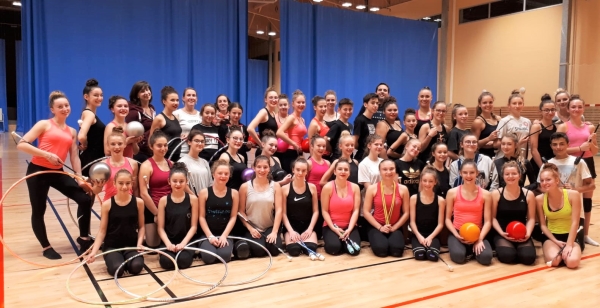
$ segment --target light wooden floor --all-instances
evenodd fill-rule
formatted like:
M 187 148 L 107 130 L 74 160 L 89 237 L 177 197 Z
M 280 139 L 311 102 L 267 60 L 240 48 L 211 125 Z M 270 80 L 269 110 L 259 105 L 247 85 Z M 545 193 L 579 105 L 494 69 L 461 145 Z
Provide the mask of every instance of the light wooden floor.
M 326 255 L 325 262 L 312 262 L 306 257 L 295 258 L 290 264 L 283 256 L 274 258 L 272 269 L 260 280 L 246 285 L 218 288 L 207 296 L 190 301 L 175 303 L 143 302 L 124 306 L 135 307 L 169 306 L 176 307 L 268 307 L 272 306 L 295 307 L 333 306 L 338 307 L 377 307 L 410 304 L 415 307 L 504 307 L 515 305 L 526 307 L 598 307 L 600 300 L 598 293 L 600 286 L 600 248 L 587 245 L 581 266 L 578 270 L 558 269 L 545 269 L 538 242 L 538 260 L 534 266 L 504 265 L 495 260 L 491 266 L 485 267 L 472 261 L 465 265 L 452 264 L 447 253 L 441 256 L 456 269 L 450 273 L 442 263 L 419 262 L 412 259 L 412 252 L 407 250 L 403 259 L 374 257 L 367 246 L 358 257 Z M 73 300 L 66 291 L 65 282 L 74 265 L 48 269 L 39 269 L 19 261 L 4 251 L 5 307 L 81 307 L 85 305 Z M 31 230 L 29 206 L 26 187 L 23 182 L 6 200 L 3 207 L 3 228 L 6 241 L 16 252 L 26 259 L 46 264 L 50 262 L 41 256 L 41 249 Z M 48 206 L 46 220 L 49 237 L 56 250 L 67 260 L 76 256 L 69 240 L 77 238 L 78 230 L 68 215 L 65 197 L 52 190 L 50 197 L 58 215 Z M 116 286 L 105 270 L 104 263 L 100 260 L 90 266 L 91 277 L 81 268 L 73 277 L 72 288 L 76 294 L 92 301 L 100 300 L 99 293 L 92 284 L 92 279 L 97 282 L 102 294 L 110 301 L 129 299 Z M 27 156 L 17 152 L 13 142 L 7 134 L 2 134 L 2 192 L 25 174 Z M 146 256 L 146 263 L 153 275 L 143 272 L 138 276 L 121 278 L 121 284 L 132 292 L 147 293 L 159 286 L 157 280 L 167 281 L 172 273 L 161 270 L 156 256 Z M 249 278 L 261 272 L 268 265 L 268 258 L 231 262 L 229 275 L 226 281 L 237 281 Z M 208 281 L 220 279 L 223 265 L 202 266 L 201 261 L 196 261 L 191 269 L 184 270 L 191 276 Z M 183 296 L 197 292 L 206 287 L 191 283 L 180 276 L 167 287 L 173 296 Z M 600 241 L 600 222 L 599 197 L 594 197 L 592 237 Z M 92 231 L 97 229 L 100 219 L 92 215 Z M 170 298 L 169 293 L 161 291 L 154 296 Z M 95 204 L 94 210 L 99 213 L 99 205 Z M 59 225 L 62 220 L 67 232 Z

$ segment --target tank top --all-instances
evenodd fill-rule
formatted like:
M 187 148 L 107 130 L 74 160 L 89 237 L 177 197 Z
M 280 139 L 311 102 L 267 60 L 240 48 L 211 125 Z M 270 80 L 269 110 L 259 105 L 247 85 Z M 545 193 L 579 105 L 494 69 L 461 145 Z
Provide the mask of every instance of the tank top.
M 577 147 L 584 143 L 588 141 L 590 134 L 589 129 L 587 124 L 584 124 L 583 127 L 577 127 L 572 124 L 571 121 L 566 122 L 567 129 L 566 134 L 569 139 L 569 147 Z M 585 151 L 583 158 L 592 157 L 591 151 Z M 576 157 L 580 156 L 583 152 L 576 152 L 571 154 L 571 155 Z
M 417 193 L 417 198 L 415 218 L 415 222 L 418 230 L 421 235 L 425 237 L 429 236 L 436 229 L 438 224 L 439 212 L 438 194 L 434 193 L 433 203 L 428 204 L 424 204 L 420 197 L 421 193 Z
M 201 132 L 205 135 L 205 145 L 203 149 L 199 154 L 199 157 L 205 160 L 210 163 L 210 160 L 215 153 L 220 147 L 219 136 L 219 127 L 213 126 L 206 126 L 201 123 L 192 127 L 192 130 L 197 130 Z
M 550 138 L 553 133 L 555 133 L 557 128 L 556 125 L 552 125 L 552 128 L 548 129 L 549 128 L 543 128 L 543 124 L 541 122 L 540 124 L 543 129 L 538 136 L 538 145 L 537 149 L 540 154 L 540 156 L 548 160 L 554 157 L 554 154 L 551 147 L 551 142 Z
M 309 222 L 312 218 L 313 213 L 312 204 L 312 192 L 311 192 L 307 182 L 305 182 L 305 190 L 301 195 L 294 191 L 293 183 L 289 183 L 290 187 L 289 193 L 287 197 L 287 206 L 286 211 L 288 219 L 291 221 Z
M 297 143 L 295 144 L 301 145 L 305 135 L 306 135 L 307 131 L 307 129 L 305 125 L 304 119 L 300 118 L 297 118 L 298 124 L 293 126 L 287 130 L 287 133 L 290 139 Z M 293 146 L 289 146 L 288 149 L 290 149 L 294 150 Z
M 317 120 L 316 116 L 314 119 L 318 125 L 319 127 L 319 136 L 324 137 L 325 137 L 330 128 L 329 124 L 324 124 Z M 323 156 L 327 156 L 331 154 L 327 151 L 324 151 Z M 308 136 L 309 140 L 312 136 Z M 332 124 L 334 123 L 332 122 L 331 122 Z
M 430 125 L 431 120 L 430 119 L 426 119 L 424 120 L 419 117 L 420 112 L 417 109 L 415 116 L 417 120 L 417 124 L 415 127 L 415 132 L 419 132 L 421 127 L 424 125 Z M 431 110 L 430 111 L 431 113 Z
M 263 134 L 265 130 L 269 129 L 275 132 L 278 130 L 278 125 L 276 120 L 271 114 L 265 106 L 265 111 L 267 112 L 268 118 L 266 122 L 260 123 L 258 124 L 258 128 L 259 136 L 262 138 L 264 136 Z
M 124 206 L 118 205 L 113 197 L 111 197 L 111 207 L 108 216 L 108 221 L 104 243 L 104 248 L 113 248 L 136 247 L 137 245 L 138 234 L 137 230 L 139 225 L 138 216 L 137 199 L 132 195 L 128 204 Z
M 180 138 L 182 133 L 182 129 L 175 115 L 173 120 L 169 119 L 165 114 L 161 112 L 161 114 L 165 120 L 165 126 L 161 129 L 167 136 L 169 141 L 176 139 L 169 144 L 169 149 L 165 156 L 166 158 L 171 157 L 171 153 L 173 153 L 174 149 L 179 145 L 180 141 L 175 138 Z M 178 160 L 181 152 L 180 146 L 173 155 L 173 160 Z
M 50 129 L 42 133 L 38 138 L 38 149 L 55 154 L 64 162 L 66 161 L 67 155 L 73 143 L 73 137 L 70 126 L 66 126 L 62 129 L 51 119 L 47 121 L 51 124 Z M 37 156 L 32 157 L 32 163 L 39 166 L 55 170 L 62 169 L 62 165 L 54 165 L 43 157 Z
M 403 130 L 397 130 L 386 120 L 383 121 L 388 125 L 389 129 L 386 136 L 385 137 L 385 141 L 389 149 L 390 146 L 391 147 L 394 142 L 396 142 L 404 132 Z M 398 152 L 399 149 L 395 149 L 396 153 L 400 154 L 403 152 Z M 404 146 L 402 146 L 403 150 Z
M 543 210 L 547 220 L 547 226 L 551 233 L 556 234 L 567 234 L 570 232 L 571 222 L 572 216 L 571 218 L 572 208 L 568 196 L 568 191 L 563 188 L 563 207 L 557 211 L 553 211 L 549 208 L 548 199 L 548 195 L 549 194 L 545 193 L 543 199 Z
M 332 188 L 332 193 L 330 198 L 329 207 L 328 211 L 330 215 L 332 223 L 336 224 L 339 228 L 346 229 L 349 225 L 349 224 L 354 208 L 354 194 L 352 188 L 351 182 L 347 181 L 346 185 L 347 193 L 346 197 L 342 198 L 338 197 L 335 181 L 331 181 Z M 327 226 L 327 222 L 324 222 L 323 226 Z
M 124 157 L 133 158 L 133 145 L 131 144 L 127 144 L 129 145 L 126 145 L 123 151 L 123 155 Z M 126 138 L 128 137 L 127 132 L 126 134 L 125 129 L 126 127 L 115 122 L 116 121 L 111 121 L 112 124 L 116 127 L 120 127 L 124 129 L 123 134 L 125 137 Z
M 425 149 L 422 149 L 418 156 L 419 160 L 423 161 L 421 162 L 426 162 L 431 156 L 431 150 L 434 144 L 439 142 L 447 144 L 448 140 L 448 135 L 445 127 L 442 123 L 441 128 L 442 126 L 442 131 L 440 132 L 438 131 L 436 135 L 432 138 L 431 138 L 429 143 Z M 429 123 L 430 129 L 435 129 L 432 123 Z
M 400 193 L 399 186 L 397 183 L 395 186 L 395 198 L 396 199 L 392 200 L 394 194 L 384 194 L 385 198 L 386 210 L 390 216 L 390 224 L 393 225 L 398 222 L 402 213 L 402 197 Z M 377 185 L 377 190 L 373 200 L 373 207 L 374 211 L 373 216 L 378 223 L 385 225 L 386 223 L 385 219 L 385 215 L 383 207 L 381 187 L 380 182 L 372 185 Z M 391 207 L 393 203 L 393 210 Z M 390 209 L 391 209 L 391 213 L 389 213 Z
M 413 135 L 407 134 L 409 133 L 405 131 L 401 131 L 401 132 L 398 137 L 399 139 L 402 134 L 406 134 L 407 135 L 409 139 L 403 144 L 399 145 L 397 149 L 394 151 L 400 155 L 404 152 L 405 147 L 408 141 L 408 140 L 415 139 L 419 139 Z
M 104 137 L 105 125 L 95 113 L 95 122 L 90 127 L 87 134 L 87 148 L 82 153 L 89 151 L 95 153 L 101 151 L 100 157 L 102 157 L 104 153 Z M 85 110 L 92 112 L 90 109 L 86 108 Z
M 167 200 L 165 208 L 164 230 L 169 240 L 173 244 L 177 245 L 184 239 L 191 227 L 191 204 L 189 194 L 185 193 L 184 200 L 180 203 L 176 203 L 171 199 L 171 194 L 167 195 Z
M 445 199 L 447 191 L 451 188 L 449 184 L 449 171 L 445 166 L 443 171 L 440 171 L 436 169 L 437 177 L 438 182 L 435 188 L 435 193 Z
M 483 225 L 483 210 L 484 206 L 483 193 L 483 189 L 477 186 L 478 192 L 476 198 L 473 200 L 467 200 L 462 197 L 462 184 L 458 188 L 457 194 L 454 201 L 454 209 L 453 216 L 454 214 L 453 226 L 458 230 L 464 224 L 469 222 L 477 225 L 481 229 Z
M 279 163 L 272 157 L 270 157 L 270 161 L 271 159 L 273 163 L 274 164 L 270 166 L 270 172 L 273 178 L 273 180 L 277 182 L 283 180 L 283 179 L 287 174 L 281 167 Z
M 527 202 L 526 195 L 521 187 L 519 196 L 513 200 L 507 200 L 504 196 L 504 188 L 500 192 L 500 200 L 499 198 L 496 214 L 496 218 L 502 230 L 506 230 L 506 228 L 510 222 L 515 221 L 519 221 L 525 225 L 527 222 L 528 207 Z
M 332 121 L 328 121 L 324 120 L 325 124 L 329 128 L 331 128 L 334 124 L 339 118 L 339 115 L 336 111 L 335 116 L 335 117 Z M 358 113 L 361 114 L 365 111 Z
M 274 211 L 275 207 L 274 203 L 275 199 L 274 194 L 274 181 L 269 182 L 269 186 L 265 191 L 261 192 L 256 191 L 253 186 L 253 180 L 247 182 L 248 184 L 246 203 L 246 214 L 248 219 L 253 222 L 256 226 L 264 231 L 268 228 L 274 226 Z
M 232 195 L 232 189 L 228 187 L 224 197 L 220 197 L 216 196 L 212 186 L 207 188 L 208 195 L 205 208 L 206 212 L 205 215 L 207 224 L 213 235 L 218 236 L 223 234 L 230 219 L 233 202 Z
M 497 125 L 492 125 L 487 122 L 482 116 L 478 116 L 484 123 L 485 124 L 484 128 L 480 133 L 479 140 L 484 139 L 490 136 L 491 133 L 497 129 L 498 123 L 495 124 Z M 493 159 L 495 155 L 495 149 L 493 148 L 479 148 L 479 153 L 483 154 Z
M 315 185 L 319 201 L 321 196 L 322 186 L 319 184 L 322 177 L 330 167 L 327 164 L 323 158 L 322 160 L 322 164 L 317 163 L 311 156 L 309 159 L 312 163 L 312 167 L 308 174 L 307 181 Z
M 248 168 L 247 164 L 245 163 L 243 158 L 240 154 L 236 154 L 238 159 L 240 162 L 235 161 L 228 151 L 224 151 L 229 157 L 229 164 L 232 168 L 232 174 L 230 178 L 227 183 L 227 187 L 232 188 L 238 190 L 243 183 L 242 174 L 244 170 Z
M 359 185 L 359 187 L 362 191 L 363 185 L 358 182 L 359 167 L 358 166 L 353 159 L 351 160 L 350 161 L 350 172 L 347 180 L 352 183 Z M 333 180 L 335 180 L 335 175 L 334 175 L 330 178 Z
M 117 172 L 123 169 L 128 170 L 134 177 L 137 175 L 133 175 L 133 169 L 130 163 L 128 158 L 124 157 L 124 165 L 117 167 L 110 163 L 110 158 L 105 160 L 105 162 L 109 166 L 111 171 L 111 175 L 109 179 L 106 183 L 104 187 L 104 191 L 105 193 L 103 201 L 105 201 L 111 198 L 117 194 L 117 189 L 114 183 L 114 178 Z M 131 195 L 131 190 L 130 193 Z
M 149 193 L 152 200 L 157 207 L 160 200 L 164 196 L 170 194 L 172 190 L 168 182 L 170 170 L 166 171 L 162 171 L 158 166 L 152 156 L 148 160 L 152 167 L 152 174 L 150 175 L 148 184 L 149 188 Z M 171 162 L 167 160 L 169 168 L 173 167 L 172 166 Z

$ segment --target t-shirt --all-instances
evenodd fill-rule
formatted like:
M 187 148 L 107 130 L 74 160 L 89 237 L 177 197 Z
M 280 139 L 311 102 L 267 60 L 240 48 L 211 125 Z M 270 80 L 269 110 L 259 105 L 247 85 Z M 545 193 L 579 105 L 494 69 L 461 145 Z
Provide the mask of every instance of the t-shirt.
M 377 161 L 373 161 L 366 156 L 359 164 L 358 183 L 366 183 L 375 184 L 381 181 L 381 176 L 379 170 L 379 165 L 383 159 L 381 158 L 377 158 Z
M 529 134 L 532 125 L 530 120 L 522 116 L 517 119 L 511 115 L 505 117 L 500 120 L 497 127 L 501 128 L 498 133 L 498 138 L 503 138 L 506 134 L 512 133 L 516 135 L 519 140 Z M 527 148 L 526 144 L 522 145 L 521 146 L 523 158 L 527 158 L 526 148 Z M 504 157 L 504 153 L 502 151 L 498 151 L 496 155 L 496 159 Z
M 364 114 L 360 114 L 355 118 L 354 125 L 354 130 L 353 135 L 358 137 L 358 141 L 356 145 L 357 150 L 355 156 L 359 160 L 363 159 L 364 154 L 366 147 L 366 141 L 368 136 L 375 134 L 375 131 L 378 120 L 373 118 L 369 119 Z
M 352 124 L 348 123 L 348 125 L 338 119 L 334 123 L 331 127 L 326 136 L 329 138 L 329 142 L 332 148 L 333 153 L 332 154 L 331 161 L 332 161 L 341 157 L 341 151 L 339 148 L 339 140 L 343 131 L 348 131 L 351 135 L 353 128 Z
M 448 138 L 447 144 L 448 150 L 453 152 L 456 154 L 460 153 L 459 152 L 460 146 L 460 142 L 463 136 L 470 132 L 470 129 L 462 130 L 456 127 L 453 127 L 449 133 Z
M 201 117 L 199 112 L 195 110 L 196 114 L 192 115 L 187 113 L 182 109 L 178 109 L 173 113 L 179 120 L 180 125 L 182 130 L 182 134 L 188 135 L 194 125 L 201 123 Z M 181 154 L 187 154 L 189 151 L 189 146 L 186 142 L 181 145 Z
M 396 167 L 396 171 L 400 179 L 400 183 L 407 187 L 410 195 L 418 194 L 420 179 L 421 171 L 424 167 L 424 163 L 416 159 L 412 161 L 408 162 L 404 161 L 400 159 L 394 160 Z
M 563 183 L 570 183 L 571 187 L 579 187 L 583 186 L 583 180 L 591 178 L 591 174 L 587 165 L 583 159 L 581 159 L 576 169 L 575 164 L 576 157 L 569 155 L 568 157 L 563 159 L 551 158 L 548 162 L 556 165 L 559 171 L 560 177 L 560 181 Z M 538 184 L 540 181 L 540 176 L 543 166 L 543 164 L 537 178 Z M 581 218 L 584 214 L 583 208 L 581 211 Z M 580 194 L 581 198 L 583 198 L 583 194 Z
M 213 185 L 213 180 L 208 162 L 202 158 L 193 158 L 188 155 L 183 155 L 178 161 L 185 163 L 187 168 L 190 173 L 189 176 L 189 180 L 197 190 L 193 193 L 199 193 L 202 189 Z
M 476 154 L 477 166 L 478 171 L 478 175 L 475 181 L 476 185 L 484 189 L 488 189 L 489 185 L 489 192 L 498 188 L 498 174 L 496 170 L 495 164 L 493 163 L 492 159 L 485 155 L 481 154 Z M 449 173 L 450 171 L 449 183 L 450 187 L 456 187 L 464 183 L 461 176 L 460 178 L 460 167 L 465 159 L 464 156 L 460 156 L 459 159 L 451 163 Z

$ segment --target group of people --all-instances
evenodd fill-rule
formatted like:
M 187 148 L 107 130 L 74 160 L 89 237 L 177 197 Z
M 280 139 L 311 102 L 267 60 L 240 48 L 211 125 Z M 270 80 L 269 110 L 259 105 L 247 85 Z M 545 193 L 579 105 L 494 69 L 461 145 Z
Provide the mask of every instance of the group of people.
M 185 250 L 188 243 L 200 238 L 199 247 L 217 254 L 226 261 L 266 256 L 266 251 L 252 242 L 258 242 L 274 256 L 285 249 L 292 257 L 317 250 L 319 240 L 323 239 L 325 253 L 359 255 L 361 241 L 368 241 L 375 256 L 401 257 L 409 244 L 417 260 L 438 261 L 441 245 L 447 243 L 452 261 L 463 264 L 473 257 L 481 264 L 491 265 L 494 249 L 500 262 L 533 264 L 537 258 L 532 238 L 543 242 L 544 258 L 556 265 L 563 262 L 571 269 L 578 266 L 584 243 L 598 245 L 588 234 L 595 175 L 593 157 L 598 151 L 593 125 L 583 120 L 583 99 L 560 90 L 554 100 L 546 94 L 539 105 L 542 117 L 533 123 L 520 115 L 525 98 L 515 91 L 508 98 L 509 115 L 501 119 L 493 113 L 494 95 L 484 91 L 478 99 L 477 116 L 470 129 L 467 125 L 468 109 L 460 104 L 452 107 L 452 126 L 446 123 L 447 104 L 439 101 L 432 104 L 432 91 L 426 87 L 419 91 L 417 110 L 407 108 L 400 122 L 397 102 L 384 82 L 378 85 L 375 92 L 367 94 L 353 124 L 349 123 L 355 104 L 348 98 L 339 99 L 332 90 L 311 99 L 316 116 L 307 124 L 302 116 L 306 108 L 306 96 L 298 89 L 289 98 L 269 87 L 264 94 L 265 105 L 247 126 L 239 122 L 244 108 L 223 95 L 197 110 L 197 92 L 192 88 L 183 89 L 183 108 L 179 109 L 179 94 L 169 85 L 161 90 L 162 112 L 157 115 L 150 85 L 142 80 L 134 84 L 128 100 L 119 96 L 110 97 L 108 106 L 115 118 L 106 126 L 96 114 L 104 98 L 97 80 L 90 79 L 82 91 L 85 104 L 78 132 L 65 123 L 72 109 L 65 94 L 53 91 L 48 102 L 53 118 L 38 122 L 23 138 L 17 148 L 34 156 L 26 174 L 49 170 L 61 170 L 69 153 L 73 171 L 88 176 L 88 163 L 101 158 L 111 169 L 110 180 L 88 182 L 59 173 L 45 173 L 27 180 L 32 208 L 32 227 L 47 259 L 61 259 L 47 238 L 44 219 L 47 192 L 51 186 L 78 204 L 80 252 L 91 250 L 87 262 L 93 262 L 98 251 L 129 247 L 163 247 L 173 258 L 179 251 L 178 268 L 188 268 L 196 256 L 208 264 L 217 261 L 213 255 Z M 91 205 L 98 192 L 104 191 L 100 228 L 95 239 L 90 235 Z M 138 253 L 134 250 L 108 253 L 104 258 L 111 276 L 123 261 Z M 516 220 L 526 226 L 525 238 L 512 238 L 506 230 L 508 224 Z M 480 230 L 478 239 L 466 239 L 458 232 L 465 223 L 474 223 Z M 143 136 L 128 136 L 124 127 L 135 120 L 144 126 Z M 120 272 L 139 273 L 143 266 L 143 256 L 130 261 Z M 175 268 L 169 258 L 161 255 L 158 260 L 164 269 Z M 250 169 L 248 153 L 254 148 L 256 153 Z M 577 155 L 584 158 L 573 168 Z M 530 146 L 533 162 L 526 158 Z M 232 240 L 229 235 L 251 240 Z M 37 138 L 39 147 L 31 145 Z

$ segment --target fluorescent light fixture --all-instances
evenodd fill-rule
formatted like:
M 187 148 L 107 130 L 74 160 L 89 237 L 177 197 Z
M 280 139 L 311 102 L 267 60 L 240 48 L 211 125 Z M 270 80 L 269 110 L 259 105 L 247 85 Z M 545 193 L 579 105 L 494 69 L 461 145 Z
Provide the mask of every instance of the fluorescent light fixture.
M 268 35 L 271 36 L 275 36 L 276 34 L 276 32 L 275 31 L 272 31 L 268 32 Z
M 362 4 L 360 4 L 356 6 L 356 9 L 362 10 L 366 8 L 366 6 Z
M 18 7 L 22 6 L 21 2 L 19 1 L 14 1 L 12 4 L 15 6 L 20 6 Z
M 421 19 L 425 20 L 429 20 L 432 18 L 428 17 L 425 17 Z
M 260 35 L 263 35 L 265 32 L 262 30 L 257 30 L 256 33 Z
M 313 0 L 313 2 L 318 2 L 316 3 L 321 2 L 324 0 Z
M 380 10 L 380 8 L 378 7 L 371 7 L 369 10 L 373 12 L 376 12 Z
M 436 22 L 441 22 L 442 20 L 443 19 L 438 19 L 440 18 L 433 20 Z
M 342 6 L 345 7 L 351 7 L 352 5 L 352 3 L 350 2 L 346 2 L 342 3 Z

